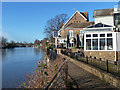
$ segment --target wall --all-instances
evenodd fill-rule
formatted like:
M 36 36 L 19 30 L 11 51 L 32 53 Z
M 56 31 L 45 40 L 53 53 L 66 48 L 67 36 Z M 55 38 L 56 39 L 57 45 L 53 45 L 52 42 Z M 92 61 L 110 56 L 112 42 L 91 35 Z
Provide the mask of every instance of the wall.
M 118 51 L 117 54 L 117 58 L 119 61 L 120 63 L 120 51 Z
M 115 56 L 115 52 L 113 51 L 84 51 L 85 56 L 90 56 L 98 58 L 108 59 L 109 60 L 113 60 L 114 62 Z
M 101 23 L 114 26 L 114 23 L 113 16 L 103 16 L 99 17 L 96 17 L 95 20 L 95 24 L 102 22 Z
M 84 19 L 86 18 L 81 17 L 83 16 L 81 15 L 77 12 L 76 12 L 73 17 L 71 17 L 70 21 L 64 26 L 66 26 L 72 23 L 77 22 L 86 22 L 88 21 Z
M 68 29 L 66 30 L 62 30 L 59 32 L 62 38 L 63 36 L 63 38 L 67 37 L 68 33 L 69 30 L 73 30 L 73 36 L 77 37 L 75 36 L 80 33 L 79 32 L 80 30 L 84 30 L 82 29 Z
M 90 56 L 98 58 L 98 59 L 101 58 L 114 61 L 115 59 L 115 51 L 84 51 L 85 56 Z M 117 56 L 117 60 L 119 60 L 120 62 L 120 52 L 119 50 L 116 54 Z

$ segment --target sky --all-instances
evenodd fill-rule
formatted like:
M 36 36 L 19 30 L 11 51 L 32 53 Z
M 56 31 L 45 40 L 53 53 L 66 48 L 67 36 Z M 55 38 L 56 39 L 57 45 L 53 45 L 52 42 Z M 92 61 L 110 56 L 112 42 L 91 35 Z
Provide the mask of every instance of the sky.
M 77 10 L 80 12 L 84 12 L 88 11 L 89 15 L 89 21 L 94 21 L 93 14 L 95 9 L 101 9 L 114 8 L 114 5 L 117 5 L 117 2 L 2 2 L 2 30 L 3 36 L 5 36 L 8 40 L 9 41 L 14 40 L 12 41 L 19 42 L 25 42 L 23 41 L 30 42 L 34 42 L 35 39 L 37 39 L 41 40 L 47 36 L 44 34 L 44 30 L 48 20 L 55 17 L 57 15 L 64 13 L 68 15 L 68 17 L 71 17 L 75 12 Z

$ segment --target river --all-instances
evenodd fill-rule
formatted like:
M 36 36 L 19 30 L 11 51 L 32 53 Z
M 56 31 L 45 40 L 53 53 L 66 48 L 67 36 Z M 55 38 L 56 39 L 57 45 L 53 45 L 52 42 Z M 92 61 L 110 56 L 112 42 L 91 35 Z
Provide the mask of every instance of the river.
M 16 88 L 23 82 L 27 80 L 26 76 L 27 74 L 31 74 L 36 68 L 39 60 L 41 59 L 44 54 L 41 49 L 37 48 L 27 47 L 21 47 L 23 48 L 19 47 L 21 48 L 5 49 L 0 50 L 2 51 L 2 88 Z

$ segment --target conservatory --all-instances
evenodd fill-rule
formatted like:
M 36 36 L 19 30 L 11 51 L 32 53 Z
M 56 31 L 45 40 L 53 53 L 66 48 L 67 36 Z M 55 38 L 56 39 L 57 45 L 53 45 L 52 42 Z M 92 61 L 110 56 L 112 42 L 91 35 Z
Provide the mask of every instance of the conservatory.
M 118 61 L 119 60 L 120 62 L 120 32 L 115 32 L 115 28 L 113 26 L 107 25 L 100 23 L 93 25 L 86 28 L 84 28 L 84 52 L 85 56 L 90 56 L 94 57 L 99 58 L 110 60 Z
M 84 36 L 84 50 L 87 51 L 115 51 L 116 49 L 116 32 L 93 32 L 89 33 L 85 33 Z

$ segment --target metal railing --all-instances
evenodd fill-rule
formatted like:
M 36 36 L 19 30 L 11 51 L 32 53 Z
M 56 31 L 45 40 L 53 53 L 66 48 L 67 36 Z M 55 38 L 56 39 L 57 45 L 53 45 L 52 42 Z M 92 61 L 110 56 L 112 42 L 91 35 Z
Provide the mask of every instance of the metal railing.
M 53 77 L 51 81 L 48 83 L 48 85 L 45 87 L 45 90 L 48 90 L 49 88 L 57 88 L 59 86 L 57 85 L 58 82 L 60 83 L 60 81 L 59 80 L 62 79 L 62 81 L 63 81 L 63 78 L 65 81 L 67 85 L 67 74 L 68 74 L 68 70 L 67 70 L 68 69 L 68 64 L 67 64 L 68 63 L 67 60 L 65 61 L 64 62 L 59 69 L 58 72 Z M 65 74 L 66 77 L 64 78 L 63 74 Z M 63 82 L 62 83 L 63 83 Z M 61 86 L 61 85 L 60 86 Z
M 90 55 L 90 57 L 82 55 L 82 54 L 75 53 L 67 51 L 62 51 L 61 49 L 61 53 L 66 55 L 72 58 L 82 62 L 93 66 L 102 70 L 106 71 L 107 73 L 111 73 L 112 74 L 120 77 L 120 62 L 115 62 L 111 60 L 101 59 L 102 58 L 98 59 L 95 57 L 91 57 Z

